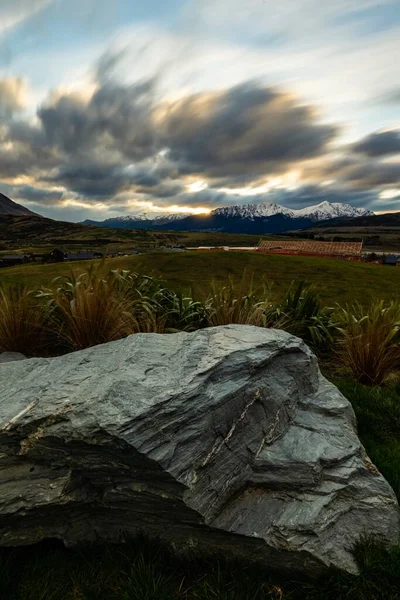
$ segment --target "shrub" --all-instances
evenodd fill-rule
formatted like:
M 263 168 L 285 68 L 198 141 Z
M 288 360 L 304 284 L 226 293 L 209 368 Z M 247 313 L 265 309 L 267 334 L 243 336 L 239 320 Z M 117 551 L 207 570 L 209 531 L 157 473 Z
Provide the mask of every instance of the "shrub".
M 43 349 L 45 342 L 45 327 L 47 320 L 47 315 L 43 306 L 38 301 L 33 292 L 22 286 L 11 286 L 0 288 L 0 351 L 9 351 L 20 352 L 24 354 L 31 355 Z
M 367 310 L 357 302 L 340 309 L 338 313 L 340 322 L 338 329 L 340 336 L 337 348 L 337 355 L 341 363 L 350 370 L 356 380 L 367 385 L 380 385 L 395 368 L 400 360 L 400 304 L 393 302 L 387 305 L 382 301 L 373 301 Z

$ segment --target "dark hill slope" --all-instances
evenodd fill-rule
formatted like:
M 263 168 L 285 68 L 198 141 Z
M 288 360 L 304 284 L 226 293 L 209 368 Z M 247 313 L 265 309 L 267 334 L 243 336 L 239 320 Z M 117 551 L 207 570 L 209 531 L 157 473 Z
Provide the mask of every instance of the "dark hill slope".
M 38 217 L 40 216 L 33 212 L 21 205 L 16 203 L 6 196 L 0 193 L 0 215 L 17 215 L 34 216 Z

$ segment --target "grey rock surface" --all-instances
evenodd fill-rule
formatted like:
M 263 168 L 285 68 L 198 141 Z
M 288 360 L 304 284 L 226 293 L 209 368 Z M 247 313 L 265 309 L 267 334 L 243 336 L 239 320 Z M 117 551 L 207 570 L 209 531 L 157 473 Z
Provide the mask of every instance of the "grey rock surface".
M 348 401 L 321 374 L 315 357 L 301 340 L 281 331 L 234 325 L 171 335 L 141 334 L 57 358 L 29 360 L 0 364 L 0 545 L 22 545 L 53 537 L 62 539 L 67 545 L 98 539 L 117 540 L 140 531 L 172 541 L 178 551 L 189 548 L 259 561 L 273 568 L 319 574 L 331 567 L 356 572 L 356 566 L 350 550 L 362 535 L 372 535 L 389 544 L 399 541 L 399 511 L 394 493 L 367 456 L 357 436 L 353 411 Z
M 6 351 L 0 353 L 0 364 L 3 363 L 9 362 L 18 361 L 26 359 L 26 358 L 22 353 L 16 352 L 10 352 Z

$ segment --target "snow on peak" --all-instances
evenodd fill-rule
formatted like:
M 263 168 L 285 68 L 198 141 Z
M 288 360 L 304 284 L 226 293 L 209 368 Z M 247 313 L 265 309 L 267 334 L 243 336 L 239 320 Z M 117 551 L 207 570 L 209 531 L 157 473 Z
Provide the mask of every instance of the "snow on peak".
M 352 218 L 362 216 L 374 215 L 371 211 L 363 208 L 356 208 L 349 204 L 341 203 L 331 203 L 324 201 L 318 204 L 294 211 L 297 216 L 306 217 L 316 221 L 326 220 L 340 217 L 347 218 Z
M 326 200 L 316 205 L 306 207 L 302 209 L 290 209 L 273 202 L 265 202 L 257 204 L 247 204 L 243 205 L 218 208 L 212 211 L 212 215 L 222 215 L 226 217 L 237 217 L 250 220 L 257 218 L 267 217 L 279 214 L 294 218 L 307 218 L 313 221 L 322 221 L 340 217 L 347 218 L 362 216 L 373 215 L 371 211 L 361 208 L 356 208 L 348 204 L 338 203 L 330 203 Z
M 212 211 L 211 215 L 222 215 L 226 217 L 237 217 L 252 220 L 256 218 L 272 216 L 278 214 L 284 214 L 292 217 L 294 211 L 273 202 L 264 202 L 257 204 L 246 204 L 238 206 L 234 206 L 218 208 Z

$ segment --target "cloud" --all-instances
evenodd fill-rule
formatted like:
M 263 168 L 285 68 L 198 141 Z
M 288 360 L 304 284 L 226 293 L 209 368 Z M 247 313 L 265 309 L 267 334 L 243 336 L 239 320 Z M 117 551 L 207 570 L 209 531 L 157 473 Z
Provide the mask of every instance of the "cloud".
M 96 66 L 96 79 L 90 93 L 55 91 L 39 106 L 35 120 L 28 120 L 14 113 L 22 106 L 20 80 L 2 80 L 4 113 L 0 154 L 0 176 L 5 178 L 16 198 L 40 205 L 55 207 L 72 203 L 89 210 L 91 206 L 107 211 L 124 204 L 128 207 L 154 204 L 163 210 L 173 205 L 212 208 L 223 205 L 272 200 L 293 206 L 304 206 L 326 200 L 362 205 L 375 202 L 379 190 L 398 184 L 400 175 L 400 163 L 376 160 L 393 151 L 398 141 L 398 132 L 373 133 L 352 146 L 342 147 L 342 159 L 333 159 L 333 143 L 341 131 L 340 125 L 322 122 L 315 107 L 278 88 L 251 81 L 225 89 L 186 95 L 175 101 L 160 98 L 157 80 L 153 78 L 125 85 L 116 80 L 115 71 L 120 57 L 107 56 Z M 290 173 L 301 173 L 316 185 L 298 187 L 294 193 L 284 189 Z M 334 178 L 336 185 L 321 188 L 317 183 Z
M 269 191 L 267 193 L 251 194 L 237 194 L 210 188 L 205 189 L 191 194 L 186 193 L 178 197 L 180 203 L 191 204 L 212 208 L 219 206 L 242 205 L 249 203 L 274 202 L 292 208 L 302 208 L 308 206 L 317 204 L 323 201 L 345 203 L 349 203 L 355 206 L 366 206 L 374 204 L 379 201 L 378 194 L 372 190 L 361 190 L 353 189 L 348 186 L 329 186 L 311 185 L 303 185 L 291 190 L 282 188 Z
M 357 143 L 353 145 L 353 152 L 364 154 L 370 157 L 376 157 L 400 153 L 400 130 L 390 130 L 386 131 L 373 133 L 364 138 Z
M 0 35 L 4 29 L 8 29 L 29 18 L 33 15 L 52 3 L 55 0 L 1 0 L 0 7 Z
M 28 92 L 26 83 L 22 78 L 14 77 L 9 77 L 7 78 L 0 79 L 0 119 L 8 119 L 16 112 L 21 110 L 25 106 L 26 102 L 27 92 Z
M 124 86 L 111 83 L 106 83 L 98 88 L 87 103 L 76 94 L 65 94 L 39 108 L 38 117 L 48 144 L 59 148 L 68 154 L 91 151 L 98 146 L 106 150 L 118 152 L 128 158 L 137 160 L 151 155 L 156 147 L 155 133 L 152 121 L 153 81 L 149 80 L 130 86 Z
M 331 162 L 323 168 L 323 172 L 326 177 L 333 178 L 344 183 L 349 183 L 355 187 L 364 189 L 377 188 L 381 188 L 395 185 L 400 183 L 400 162 L 386 162 L 371 160 L 362 160 L 357 157 L 347 156 L 342 159 Z
M 397 87 L 390 90 L 378 98 L 378 102 L 382 104 L 392 105 L 396 105 L 400 104 L 400 87 Z
M 279 171 L 298 161 L 315 156 L 326 151 L 328 144 L 338 135 L 339 129 L 336 125 L 319 123 L 313 107 L 301 104 L 293 97 L 275 89 L 249 82 L 221 92 L 201 93 L 187 97 L 168 107 L 165 115 L 160 121 L 161 138 L 165 146 L 169 148 L 171 160 L 178 163 L 183 173 L 206 173 L 212 176 L 221 176 L 235 173 L 239 170 L 256 173 Z
M 22 185 L 9 185 L 2 183 L 1 188 L 2 192 L 8 196 L 12 196 L 14 200 L 20 200 L 37 205 L 48 205 L 50 206 L 59 204 L 65 194 L 62 190 L 50 189 L 40 187 L 26 184 Z

